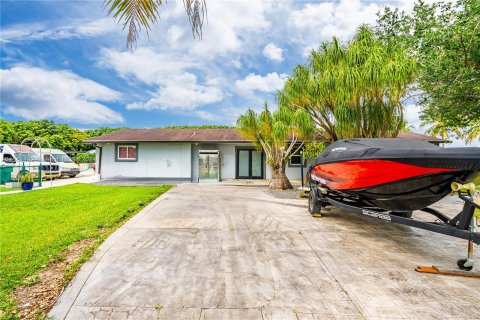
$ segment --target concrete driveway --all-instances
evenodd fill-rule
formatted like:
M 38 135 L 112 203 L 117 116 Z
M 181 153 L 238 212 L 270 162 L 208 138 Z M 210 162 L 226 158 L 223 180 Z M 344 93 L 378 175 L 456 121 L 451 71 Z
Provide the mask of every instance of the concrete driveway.
M 240 186 L 221 184 L 184 184 L 176 187 L 151 204 L 111 236 L 84 266 L 59 299 L 50 314 L 57 319 L 303 319 L 480 319 L 480 283 L 478 279 L 419 274 L 413 270 L 418 265 L 434 265 L 455 270 L 455 260 L 466 255 L 466 242 L 420 230 L 343 212 L 333 209 L 321 218 L 311 218 L 306 209 L 306 200 L 275 199 L 263 186 Z

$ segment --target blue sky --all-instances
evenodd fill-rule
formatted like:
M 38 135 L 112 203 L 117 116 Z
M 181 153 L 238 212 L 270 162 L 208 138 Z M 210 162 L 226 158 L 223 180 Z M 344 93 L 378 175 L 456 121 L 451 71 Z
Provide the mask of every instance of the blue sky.
M 234 124 L 237 117 L 249 107 L 260 110 L 265 100 L 274 105 L 274 95 L 297 64 L 306 62 L 306 53 L 334 35 L 347 40 L 361 23 L 375 24 L 377 12 L 386 5 L 398 7 L 410 12 L 413 0 L 379 1 L 345 0 L 327 1 L 221 1 L 207 0 L 209 22 L 204 27 L 202 41 L 192 38 L 182 1 L 169 1 L 161 9 L 161 20 L 150 32 L 149 38 L 142 32 L 136 51 L 131 52 L 125 48 L 126 32 L 107 15 L 101 1 L 7 1 L 1 0 L 1 90 L 2 118 L 8 120 L 46 119 L 67 123 L 78 128 L 93 128 L 103 126 L 126 126 L 136 128 L 199 124 Z M 406 112 L 408 121 L 420 132 L 417 106 L 407 105 Z

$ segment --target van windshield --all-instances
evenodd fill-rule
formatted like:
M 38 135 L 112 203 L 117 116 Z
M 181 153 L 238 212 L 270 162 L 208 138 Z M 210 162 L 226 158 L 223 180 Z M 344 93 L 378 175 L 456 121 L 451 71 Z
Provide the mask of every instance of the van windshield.
M 57 162 L 69 163 L 73 163 L 73 162 L 69 156 L 65 154 L 52 154 L 54 158 L 55 158 Z
M 16 158 L 20 160 L 20 161 L 33 162 L 40 162 L 40 156 L 36 154 L 32 153 L 15 153 Z

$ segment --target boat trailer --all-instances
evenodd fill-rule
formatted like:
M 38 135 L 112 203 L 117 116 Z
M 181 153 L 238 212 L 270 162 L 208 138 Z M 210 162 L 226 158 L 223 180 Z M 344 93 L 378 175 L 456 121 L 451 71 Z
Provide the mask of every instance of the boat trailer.
M 436 209 L 427 207 L 420 210 L 436 217 L 438 219 L 434 222 L 422 221 L 411 218 L 411 214 L 399 213 L 365 205 L 365 203 L 346 200 L 339 195 L 335 194 L 330 194 L 328 189 L 311 183 L 310 185 L 309 206 L 309 212 L 313 215 L 319 213 L 322 207 L 330 205 L 355 213 L 392 222 L 410 226 L 446 235 L 462 239 L 468 240 L 468 255 L 466 259 L 457 259 L 457 266 L 462 270 L 469 271 L 473 269 L 474 263 L 473 248 L 475 244 L 480 245 L 480 232 L 474 232 L 480 217 L 477 218 L 475 211 L 480 212 L 480 204 L 475 198 L 475 185 L 471 184 L 464 185 L 456 183 L 452 183 L 452 189 L 464 203 L 462 210 L 452 218 L 450 218 Z

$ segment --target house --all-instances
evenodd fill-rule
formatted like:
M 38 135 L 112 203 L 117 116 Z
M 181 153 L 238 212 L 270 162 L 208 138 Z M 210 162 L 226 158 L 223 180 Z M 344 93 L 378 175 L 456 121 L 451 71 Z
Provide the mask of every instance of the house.
M 231 179 L 269 179 L 271 175 L 270 169 L 265 163 L 265 156 L 263 152 L 257 151 L 251 143 L 240 136 L 239 132 L 235 128 L 213 129 L 124 129 L 90 139 L 84 142 L 95 144 L 97 150 L 96 169 L 101 179 L 153 179 L 165 182 L 200 182 L 219 181 Z M 302 172 L 300 155 L 296 155 L 287 163 L 286 174 L 290 179 L 300 179 Z M 402 133 L 405 137 L 437 143 L 443 142 L 430 136 L 411 133 Z M 303 166 L 304 173 L 308 165 L 308 161 L 304 161 Z

